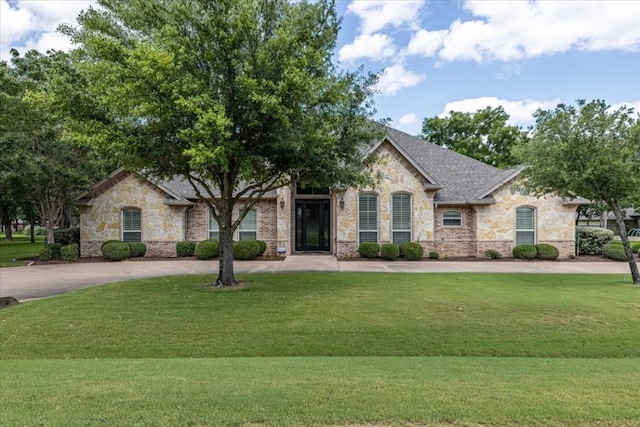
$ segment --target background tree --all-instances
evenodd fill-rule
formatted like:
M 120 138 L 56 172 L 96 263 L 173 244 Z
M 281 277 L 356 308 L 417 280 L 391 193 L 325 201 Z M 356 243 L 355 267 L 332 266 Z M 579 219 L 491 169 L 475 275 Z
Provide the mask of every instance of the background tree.
M 47 243 L 54 243 L 54 229 L 62 217 L 65 208 L 74 194 L 86 188 L 101 175 L 100 160 L 93 149 L 75 144 L 67 130 L 67 123 L 70 112 L 76 109 L 81 115 L 93 111 L 94 103 L 85 89 L 84 80 L 77 71 L 72 57 L 67 53 L 52 51 L 45 55 L 33 50 L 21 57 L 17 51 L 12 50 L 12 68 L 3 63 L 2 72 L 17 86 L 12 85 L 11 102 L 14 113 L 3 117 L 3 131 L 0 137 L 0 151 L 7 166 L 0 178 L 2 185 L 10 188 L 17 206 L 35 207 L 42 223 L 47 231 Z
M 501 168 L 515 166 L 517 162 L 512 155 L 513 146 L 527 141 L 527 133 L 520 128 L 507 123 L 509 116 L 502 107 L 487 107 L 472 113 L 467 113 L 452 111 L 445 117 L 433 117 L 424 119 L 420 137 L 428 141 L 489 164 Z
M 268 191 L 289 184 L 295 179 L 304 184 L 338 186 L 368 182 L 372 179 L 363 166 L 362 152 L 365 145 L 374 141 L 380 128 L 368 120 L 372 115 L 371 90 L 377 76 L 337 71 L 331 62 L 339 26 L 334 1 L 328 0 L 290 2 L 286 0 L 233 0 L 176 2 L 172 0 L 100 0 L 97 7 L 79 15 L 80 28 L 62 28 L 81 48 L 86 57 L 84 65 L 94 96 L 110 109 L 111 126 L 103 126 L 94 142 L 115 152 L 125 167 L 157 178 L 186 177 L 200 198 L 208 204 L 220 230 L 220 254 L 218 284 L 234 284 L 232 237 L 244 215 Z M 240 209 L 240 217 L 232 222 L 233 209 Z
M 640 186 L 640 117 L 634 114 L 632 109 L 623 107 L 613 112 L 604 101 L 596 100 L 589 102 L 578 100 L 577 107 L 560 104 L 553 110 L 535 112 L 536 122 L 530 143 L 519 147 L 517 153 L 519 158 L 531 166 L 523 171 L 527 187 L 538 194 L 555 193 L 564 197 L 582 196 L 588 199 L 605 201 L 614 214 L 629 263 L 634 284 L 640 283 L 640 275 L 629 243 L 621 206 L 628 206 L 638 197 Z

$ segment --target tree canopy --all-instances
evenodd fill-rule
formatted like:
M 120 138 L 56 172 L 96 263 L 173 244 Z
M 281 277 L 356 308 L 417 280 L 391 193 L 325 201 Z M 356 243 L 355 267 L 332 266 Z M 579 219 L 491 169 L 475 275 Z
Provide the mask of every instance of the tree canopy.
M 530 166 L 523 173 L 527 187 L 536 194 L 555 193 L 563 197 L 572 198 L 578 196 L 597 201 L 605 201 L 614 213 L 629 262 L 634 283 L 640 283 L 640 275 L 629 243 L 623 218 L 622 207 L 633 205 L 640 193 L 640 116 L 630 108 L 622 107 L 614 111 L 602 100 L 591 101 L 579 100 L 576 106 L 560 104 L 553 110 L 538 110 L 535 114 L 536 121 L 530 142 L 517 148 L 516 156 Z
M 328 0 L 290 2 L 286 0 L 233 0 L 176 2 L 171 0 L 99 0 L 97 8 L 91 8 L 79 16 L 79 28 L 62 28 L 79 46 L 84 57 L 83 68 L 90 82 L 93 95 L 109 110 L 109 125 L 95 122 L 88 126 L 87 141 L 108 148 L 118 156 L 123 166 L 157 178 L 180 175 L 186 177 L 209 207 L 220 228 L 220 268 L 218 283 L 228 285 L 235 282 L 231 249 L 232 235 L 242 218 L 232 221 L 232 210 L 246 212 L 268 191 L 296 180 L 310 185 L 341 186 L 367 182 L 371 179 L 362 157 L 363 148 L 378 137 L 378 128 L 369 120 L 373 113 L 372 88 L 378 77 L 361 72 L 341 72 L 331 62 L 339 26 L 334 1 Z
M 33 50 L 21 57 L 17 51 L 12 50 L 12 67 L 5 62 L 0 65 L 2 77 L 2 113 L 0 135 L 0 155 L 4 166 L 0 178 L 3 202 L 14 208 L 21 205 L 35 208 L 42 223 L 47 227 L 47 243 L 53 243 L 53 231 L 71 197 L 88 186 L 100 175 L 99 160 L 93 149 L 74 144 L 66 130 L 69 112 L 75 110 L 82 114 L 94 111 L 91 99 L 84 89 L 84 81 L 77 71 L 72 56 L 63 52 L 53 51 L 43 54 Z
M 445 117 L 424 118 L 420 137 L 428 141 L 497 167 L 508 167 L 516 165 L 517 161 L 512 154 L 513 147 L 527 141 L 527 133 L 517 126 L 508 124 L 509 116 L 502 107 L 478 109 L 475 113 L 467 113 L 452 111 Z

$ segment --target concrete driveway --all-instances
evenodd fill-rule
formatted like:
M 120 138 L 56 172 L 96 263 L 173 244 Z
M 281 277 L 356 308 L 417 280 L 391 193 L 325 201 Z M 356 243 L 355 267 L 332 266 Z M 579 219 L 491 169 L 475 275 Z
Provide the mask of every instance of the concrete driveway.
M 128 261 L 112 263 L 105 262 L 66 264 L 36 265 L 25 267 L 0 268 L 0 297 L 12 296 L 19 300 L 41 298 L 61 294 L 81 288 L 120 281 L 172 275 L 205 274 L 217 275 L 218 261 L 173 260 L 165 261 Z M 314 255 L 293 255 L 282 260 L 268 261 L 236 261 L 234 265 L 236 273 L 307 272 L 311 271 L 356 272 L 399 272 L 422 273 L 449 272 L 526 273 L 578 273 L 629 274 L 628 263 L 559 261 L 555 262 L 485 261 L 432 261 L 413 262 L 401 261 L 392 262 L 378 261 L 337 261 L 334 256 Z

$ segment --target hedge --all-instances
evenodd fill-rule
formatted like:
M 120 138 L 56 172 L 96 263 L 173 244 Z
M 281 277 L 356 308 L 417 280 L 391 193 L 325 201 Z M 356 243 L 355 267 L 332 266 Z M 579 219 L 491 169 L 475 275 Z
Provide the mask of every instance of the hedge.
M 39 257 L 41 261 L 48 261 L 52 259 L 52 252 L 51 248 L 44 246 L 39 252 Z
M 115 240 L 108 240 L 102 243 L 101 248 L 101 249 L 104 248 L 105 245 L 112 243 L 125 243 L 121 240 L 117 240 L 117 239 Z
M 256 258 L 260 252 L 260 244 L 255 240 L 241 240 L 233 243 L 233 255 L 234 259 L 241 260 L 252 260 Z
M 257 240 L 255 241 L 259 244 L 260 250 L 258 254 L 260 256 L 262 256 L 266 251 L 267 246 L 265 242 L 261 240 Z
M 216 240 L 205 240 L 197 243 L 195 250 L 195 255 L 198 259 L 203 260 L 209 260 L 215 258 L 219 255 L 219 242 Z
M 380 250 L 380 244 L 373 242 L 365 242 L 360 244 L 358 251 L 361 256 L 365 258 L 375 258 L 379 256 Z
M 513 257 L 523 259 L 532 259 L 536 258 L 537 254 L 537 250 L 535 245 L 531 244 L 522 244 L 514 247 L 512 253 Z
M 389 243 L 381 245 L 380 253 L 382 258 L 386 260 L 393 261 L 397 259 L 399 255 L 399 249 L 398 245 Z
M 74 228 L 58 229 L 54 230 L 54 241 L 61 244 L 65 246 L 73 244 L 80 244 L 80 227 L 72 227 Z
M 440 256 L 438 252 L 436 251 L 430 251 L 428 255 L 430 259 L 439 259 Z
M 130 248 L 130 253 L 132 258 L 137 257 L 144 257 L 146 253 L 147 248 L 145 244 L 141 242 L 127 242 Z
M 67 245 L 61 248 L 61 258 L 66 262 L 73 262 L 77 261 L 79 252 L 79 245 L 75 243 L 73 244 Z
M 502 255 L 499 251 L 491 249 L 490 250 L 486 250 L 484 254 L 489 258 L 494 259 L 499 259 L 503 256 Z
M 576 240 L 578 247 L 578 254 L 595 255 L 602 254 L 603 247 L 612 241 L 614 235 L 613 231 L 604 228 L 592 227 L 580 227 L 576 229 Z
M 107 260 L 112 261 L 118 261 L 126 259 L 131 256 L 131 250 L 128 244 L 124 242 L 112 242 L 102 246 L 102 254 Z
M 559 250 L 555 246 L 548 244 L 536 244 L 535 247 L 537 251 L 537 258 L 543 260 L 556 260 L 559 256 Z
M 623 245 L 611 244 L 606 244 L 602 249 L 602 253 L 606 259 L 607 258 L 618 261 L 628 261 L 627 257 L 625 253 Z
M 177 257 L 194 257 L 197 243 L 192 241 L 182 241 L 176 243 L 176 253 Z
M 407 260 L 411 261 L 415 261 L 421 259 L 424 253 L 424 250 L 421 245 L 415 242 L 406 242 L 401 244 L 399 248 L 401 253 L 404 255 Z
M 47 247 L 50 248 L 51 252 L 51 259 L 61 259 L 61 250 L 63 246 L 62 244 L 58 243 L 54 243 L 52 244 L 46 244 Z

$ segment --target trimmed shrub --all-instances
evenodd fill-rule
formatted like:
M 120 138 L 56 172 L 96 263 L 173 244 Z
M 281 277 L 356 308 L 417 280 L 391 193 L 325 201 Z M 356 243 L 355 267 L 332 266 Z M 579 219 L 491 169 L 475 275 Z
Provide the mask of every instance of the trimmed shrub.
M 261 240 L 257 240 L 255 241 L 259 244 L 260 250 L 258 254 L 260 256 L 262 256 L 265 252 L 267 247 L 266 242 L 265 242 Z
M 197 243 L 192 241 L 182 241 L 176 243 L 176 251 L 177 257 L 194 257 Z
M 197 243 L 195 250 L 195 255 L 198 259 L 203 260 L 209 260 L 215 258 L 219 255 L 219 242 L 216 240 L 205 240 Z
M 75 243 L 74 244 L 70 244 L 63 247 L 62 246 L 61 253 L 61 258 L 66 262 L 73 262 L 77 261 L 78 257 L 79 249 L 79 245 Z
M 144 257 L 146 253 L 147 248 L 145 244 L 141 242 L 127 242 L 130 248 L 131 258 L 138 257 Z
M 610 244 L 606 244 L 602 249 L 602 253 L 605 258 L 607 258 L 618 261 L 628 261 L 627 257 L 625 253 L 623 245 Z
M 439 259 L 440 256 L 438 252 L 436 251 L 430 251 L 428 255 L 430 259 Z
M 58 243 L 55 243 L 51 244 L 47 244 L 45 245 L 51 249 L 51 258 L 54 259 L 61 259 L 61 250 L 63 246 L 62 244 Z
M 423 254 L 424 254 L 424 250 L 421 245 L 415 242 L 406 242 L 401 244 L 399 248 L 400 251 L 404 250 L 404 255 L 408 261 L 416 261 L 422 258 Z
M 126 259 L 131 256 L 131 252 L 130 248 L 128 244 L 124 242 L 112 242 L 107 244 L 103 245 L 102 250 L 102 254 L 107 260 L 112 261 L 118 261 Z
M 233 243 L 233 253 L 234 259 L 241 260 L 252 260 L 256 258 L 260 252 L 260 247 L 259 243 L 255 240 L 241 240 Z
M 58 229 L 54 230 L 54 241 L 61 244 L 65 246 L 73 244 L 80 244 L 80 227 L 74 227 L 72 228 L 62 229 Z
M 389 243 L 381 245 L 380 254 L 383 259 L 393 261 L 397 259 L 399 255 L 399 249 L 398 245 Z
M 537 250 L 535 245 L 531 244 L 522 244 L 514 247 L 512 253 L 513 257 L 523 259 L 528 259 L 527 260 L 536 258 L 537 254 Z
M 502 254 L 498 251 L 490 249 L 490 250 L 485 251 L 484 255 L 492 259 L 500 259 L 502 256 Z
M 373 242 L 364 242 L 359 245 L 358 251 L 360 255 L 365 258 L 375 258 L 379 256 L 380 250 L 380 244 Z
M 403 242 L 398 245 L 399 249 L 399 255 L 400 257 L 404 257 L 405 255 L 405 249 L 412 243 L 410 242 Z
M 103 242 L 101 246 L 101 249 L 104 248 L 105 245 L 112 243 L 125 243 L 121 240 L 108 240 L 104 242 Z
M 559 256 L 559 250 L 555 246 L 548 244 L 536 244 L 535 247 L 537 251 L 537 258 L 543 260 L 556 260 Z
M 51 248 L 44 246 L 39 252 L 39 257 L 41 261 L 48 261 L 52 259 L 52 252 Z
M 613 231 L 604 228 L 592 227 L 579 227 L 576 231 L 576 239 L 578 246 L 578 254 L 595 255 L 602 254 L 603 247 L 612 241 L 614 235 Z
M 630 245 L 633 253 L 639 253 L 640 249 L 640 242 L 630 242 Z M 610 243 L 610 244 L 614 244 L 619 245 L 623 247 L 623 245 L 622 241 L 616 240 L 615 240 Z

